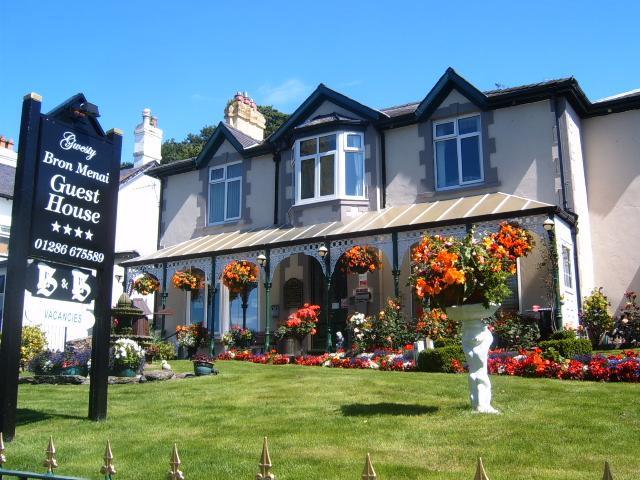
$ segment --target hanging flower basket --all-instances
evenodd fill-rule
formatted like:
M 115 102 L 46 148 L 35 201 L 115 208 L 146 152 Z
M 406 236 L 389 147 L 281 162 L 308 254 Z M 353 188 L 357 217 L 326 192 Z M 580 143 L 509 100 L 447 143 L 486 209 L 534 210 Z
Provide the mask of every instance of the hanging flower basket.
M 203 282 L 198 278 L 198 276 L 188 271 L 176 271 L 172 278 L 172 282 L 175 287 L 182 290 L 187 291 L 196 291 L 201 287 Z
M 231 300 L 243 293 L 255 288 L 259 271 L 258 266 L 248 261 L 244 260 L 240 261 L 234 260 L 225 267 L 222 274 L 222 281 L 229 290 Z
M 133 283 L 133 290 L 138 293 L 142 295 L 147 295 L 155 293 L 159 291 L 160 287 L 160 282 L 154 277 L 150 275 L 146 274 L 136 279 Z
M 370 272 L 374 272 L 382 266 L 378 251 L 374 247 L 366 246 L 354 246 L 345 253 L 342 260 L 342 264 L 341 268 L 344 272 L 349 273 L 362 274 Z

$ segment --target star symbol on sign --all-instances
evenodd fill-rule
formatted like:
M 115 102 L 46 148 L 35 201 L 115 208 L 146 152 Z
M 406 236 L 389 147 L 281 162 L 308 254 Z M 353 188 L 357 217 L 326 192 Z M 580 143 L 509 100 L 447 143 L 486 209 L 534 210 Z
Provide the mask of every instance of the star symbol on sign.
M 64 289 L 68 289 L 68 283 L 66 279 L 63 279 L 61 282 L 61 287 Z
M 57 219 L 55 222 L 51 224 L 53 233 L 54 232 L 59 232 L 60 230 L 61 225 L 59 223 L 58 225 Z
M 63 226 L 65 236 L 66 235 L 70 235 L 72 230 L 72 229 L 69 224 L 65 224 L 67 225 Z
M 76 237 L 82 238 L 83 230 L 78 227 L 75 230 L 74 228 L 75 236 Z
M 85 236 L 87 240 L 92 240 L 93 234 L 90 230 L 88 230 L 85 232 Z

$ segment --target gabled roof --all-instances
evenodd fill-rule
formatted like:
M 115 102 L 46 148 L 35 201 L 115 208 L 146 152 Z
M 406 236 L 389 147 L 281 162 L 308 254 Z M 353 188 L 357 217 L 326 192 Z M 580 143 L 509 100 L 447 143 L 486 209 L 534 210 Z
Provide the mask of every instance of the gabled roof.
M 97 119 L 91 116 L 86 116 L 80 119 L 73 118 L 70 113 L 72 108 L 78 107 L 83 103 L 88 102 L 83 93 L 78 93 L 65 101 L 47 113 L 47 116 L 63 121 L 67 123 L 72 123 L 75 127 L 84 126 L 85 133 L 93 134 L 100 137 L 104 137 L 105 133 Z
M 314 91 L 294 112 L 282 126 L 266 139 L 268 142 L 275 143 L 286 135 L 289 131 L 302 122 L 310 115 L 325 101 L 329 101 L 358 115 L 373 121 L 386 117 L 387 115 L 380 111 L 361 104 L 355 100 L 327 87 L 321 83 Z
M 486 109 L 487 105 L 487 98 L 483 93 L 453 70 L 453 68 L 449 67 L 430 91 L 417 107 L 415 111 L 415 116 L 417 120 L 428 118 L 437 108 L 452 90 L 456 89 L 473 103 L 481 109 Z
M 223 122 L 219 122 L 214 132 L 205 145 L 200 153 L 196 158 L 195 163 L 196 169 L 212 157 L 220 146 L 226 139 L 239 153 L 243 153 L 244 149 L 251 147 L 260 143 L 259 141 Z

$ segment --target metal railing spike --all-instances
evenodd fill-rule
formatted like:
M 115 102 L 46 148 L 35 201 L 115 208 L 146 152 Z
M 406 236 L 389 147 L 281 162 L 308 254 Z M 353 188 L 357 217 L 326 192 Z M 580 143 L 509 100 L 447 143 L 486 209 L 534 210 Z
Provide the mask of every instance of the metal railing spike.
M 478 457 L 477 464 L 477 466 L 475 475 L 474 480 L 489 480 L 484 467 L 481 457 Z
M 605 461 L 604 469 L 603 480 L 613 480 L 613 476 L 611 471 L 610 466 L 608 461 Z
M 270 471 L 273 465 L 272 464 L 268 447 L 268 440 L 266 435 L 263 440 L 263 447 L 259 467 L 260 470 L 256 476 L 256 480 L 275 480 L 275 475 Z
M 167 476 L 168 480 L 184 480 L 185 478 L 184 473 L 179 469 L 181 462 L 178 451 L 176 442 L 174 443 L 170 461 L 170 470 Z
M 106 446 L 103 459 L 104 459 L 104 463 L 99 472 L 104 475 L 106 480 L 111 480 L 113 475 L 117 473 L 116 469 L 113 463 L 114 456 L 113 455 L 111 445 L 108 439 Z
M 0 432 L 0 468 L 3 468 L 6 461 L 5 447 L 2 432 Z
M 365 463 L 365 465 L 361 476 L 362 480 L 377 480 L 377 475 L 375 471 L 371 461 L 370 455 L 371 454 L 367 453 Z
M 54 469 L 58 467 L 58 463 L 56 457 L 56 450 L 53 441 L 52 436 L 50 436 L 49 441 L 47 447 L 45 451 L 47 456 L 42 465 L 47 468 L 47 474 L 53 475 Z

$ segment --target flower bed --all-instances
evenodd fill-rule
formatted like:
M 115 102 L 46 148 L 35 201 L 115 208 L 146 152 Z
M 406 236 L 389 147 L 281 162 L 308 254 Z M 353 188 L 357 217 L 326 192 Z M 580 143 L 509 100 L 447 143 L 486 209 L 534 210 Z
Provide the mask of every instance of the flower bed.
M 412 352 L 407 353 L 388 351 L 379 351 L 371 353 L 364 353 L 354 356 L 349 356 L 345 352 L 317 355 L 306 355 L 291 357 L 275 353 L 263 354 L 255 354 L 247 350 L 231 350 L 218 355 L 217 360 L 228 360 L 245 361 L 262 364 L 284 365 L 289 364 L 335 368 L 360 369 L 371 369 L 391 371 L 416 371 L 416 366 Z
M 497 350 L 490 352 L 488 369 L 491 374 L 529 377 L 620 382 L 640 382 L 640 351 L 626 351 L 620 355 L 589 355 L 577 356 L 572 359 L 560 359 L 556 360 L 544 358 L 542 350 L 537 348 L 529 351 L 513 352 Z M 343 352 L 318 355 L 307 355 L 291 357 L 274 353 L 264 354 L 255 354 L 247 350 L 231 350 L 218 355 L 217 360 L 227 360 L 246 361 L 261 364 L 283 365 L 288 364 L 334 368 L 359 369 L 371 369 L 387 371 L 416 371 L 416 364 L 413 359 L 412 352 L 379 351 L 351 356 Z M 449 371 L 456 373 L 462 373 L 466 371 L 464 363 L 454 358 Z

